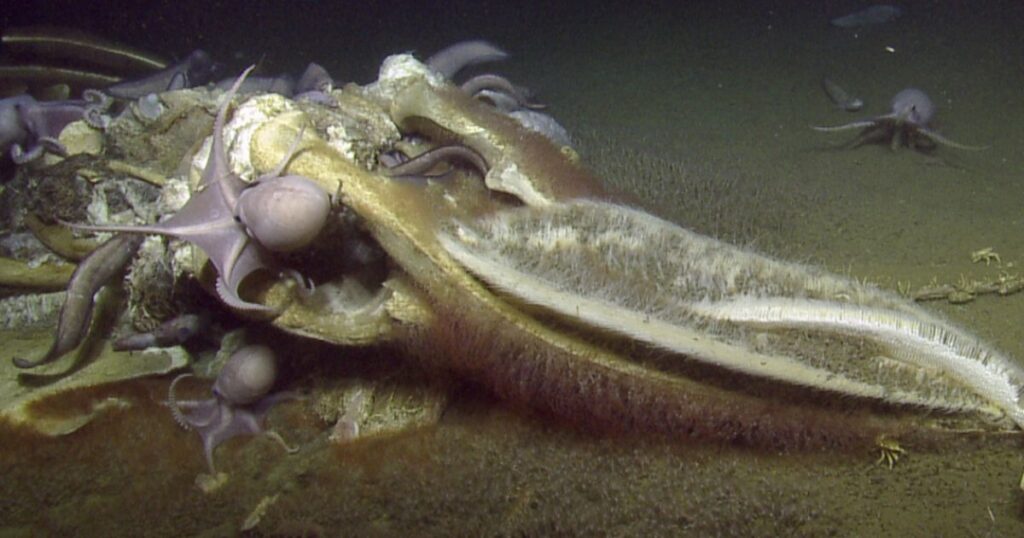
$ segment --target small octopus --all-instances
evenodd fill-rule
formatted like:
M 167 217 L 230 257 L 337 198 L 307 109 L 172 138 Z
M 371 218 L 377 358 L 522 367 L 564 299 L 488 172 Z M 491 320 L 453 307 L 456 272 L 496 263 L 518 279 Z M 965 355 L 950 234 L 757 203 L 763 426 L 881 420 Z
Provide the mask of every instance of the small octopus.
M 206 400 L 176 400 L 175 389 L 178 383 L 192 374 L 181 374 L 169 386 L 168 404 L 175 419 L 185 429 L 194 430 L 201 436 L 205 456 L 211 475 L 217 475 L 213 459 L 213 452 L 218 445 L 236 436 L 265 433 L 283 446 L 288 453 L 294 453 L 299 449 L 289 447 L 281 437 L 274 432 L 265 430 L 263 423 L 266 415 L 273 406 L 282 401 L 295 398 L 294 393 L 284 392 L 267 395 L 277 377 L 276 361 L 273 352 L 265 346 L 253 345 L 240 348 L 227 361 L 218 376 L 212 390 L 214 397 Z
M 248 275 L 260 270 L 270 270 L 292 277 L 311 293 L 304 278 L 294 270 L 280 270 L 272 254 L 295 251 L 308 245 L 324 227 L 331 210 L 330 196 L 315 183 L 302 176 L 282 175 L 284 169 L 298 149 L 301 133 L 295 140 L 287 156 L 274 170 L 249 183 L 231 171 L 225 147 L 223 131 L 228 108 L 239 87 L 254 67 L 249 67 L 227 92 L 215 118 L 210 155 L 202 174 L 201 187 L 180 210 L 168 219 L 148 226 L 85 225 L 66 223 L 76 229 L 83 230 L 167 235 L 192 242 L 206 254 L 219 272 L 215 290 L 223 302 L 234 309 L 256 314 L 279 314 L 276 309 L 242 299 L 239 295 L 239 288 Z
M 112 99 L 97 90 L 86 90 L 81 100 L 38 101 L 28 94 L 18 95 L 0 100 L 0 150 L 8 155 L 14 163 L 19 165 L 28 163 L 48 152 L 60 155 L 66 155 L 68 150 L 57 140 L 61 132 L 68 124 L 78 120 L 84 120 L 96 129 L 105 129 L 111 120 L 105 113 L 111 107 Z
M 930 124 L 936 112 L 936 107 L 929 97 L 921 90 L 910 88 L 898 92 L 891 100 L 891 113 L 837 126 L 822 127 L 817 125 L 811 128 L 823 132 L 836 132 L 854 129 L 863 129 L 859 136 L 850 143 L 850 147 L 857 147 L 869 143 L 887 142 L 893 150 L 901 146 L 924 150 L 932 150 L 939 144 L 963 150 L 978 150 L 986 148 L 957 143 L 941 135 L 931 128 Z

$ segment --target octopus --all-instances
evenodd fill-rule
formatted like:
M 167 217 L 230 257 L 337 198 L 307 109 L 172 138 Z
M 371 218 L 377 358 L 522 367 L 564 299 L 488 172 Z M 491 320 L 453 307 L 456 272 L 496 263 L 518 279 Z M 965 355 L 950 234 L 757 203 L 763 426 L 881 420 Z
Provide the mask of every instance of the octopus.
M 931 126 L 937 108 L 927 94 L 918 89 L 909 88 L 901 91 L 892 98 L 889 113 L 837 126 L 815 126 L 811 128 L 821 132 L 838 132 L 857 129 L 862 129 L 861 134 L 848 145 L 855 147 L 871 143 L 888 143 L 893 151 L 902 146 L 929 151 L 940 145 L 963 150 L 979 150 L 985 147 L 966 145 L 953 141 L 938 133 Z
M 213 398 L 202 400 L 178 400 L 175 395 L 176 384 L 192 374 L 181 374 L 171 383 L 168 393 L 168 404 L 175 419 L 183 428 L 196 431 L 201 438 L 205 457 L 211 475 L 216 475 L 216 470 L 213 458 L 214 450 L 222 443 L 237 436 L 266 434 L 283 445 L 287 452 L 292 453 L 298 450 L 290 447 L 277 435 L 266 431 L 263 424 L 267 413 L 277 404 L 295 397 L 292 393 L 284 392 L 268 394 L 277 378 L 276 360 L 272 351 L 264 346 L 252 345 L 243 347 L 231 355 L 220 372 L 212 389 Z
M 223 130 L 228 107 L 237 90 L 252 69 L 251 67 L 233 82 L 215 119 L 212 148 L 202 176 L 201 188 L 182 209 L 169 219 L 152 226 L 72 225 L 83 230 L 169 235 L 188 240 L 201 248 L 217 268 L 219 275 L 216 288 L 222 300 L 234 308 L 265 314 L 272 313 L 273 309 L 243 300 L 237 291 L 246 277 L 259 270 L 275 271 L 292 276 L 303 286 L 307 282 L 293 271 L 280 271 L 270 252 L 290 252 L 307 245 L 324 226 L 331 209 L 328 194 L 304 177 L 280 174 L 297 150 L 298 137 L 292 145 L 292 150 L 273 171 L 249 184 L 230 171 L 224 147 Z
M 8 154 L 13 162 L 20 165 L 31 162 L 47 152 L 66 156 L 66 149 L 57 139 L 61 131 L 69 124 L 78 120 L 84 120 L 93 127 L 101 129 L 109 124 L 110 118 L 104 114 L 111 105 L 111 99 L 103 93 L 88 89 L 80 100 L 38 101 L 28 94 L 24 94 L 0 100 L 0 150 Z

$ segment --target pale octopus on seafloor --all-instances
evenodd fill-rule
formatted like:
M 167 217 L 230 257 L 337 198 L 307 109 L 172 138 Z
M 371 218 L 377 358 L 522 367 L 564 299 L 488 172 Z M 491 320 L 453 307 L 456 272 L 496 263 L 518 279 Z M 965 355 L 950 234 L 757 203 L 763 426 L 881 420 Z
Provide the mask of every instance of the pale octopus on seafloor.
M 858 147 L 867 143 L 887 142 L 894 151 L 901 145 L 916 149 L 932 150 L 938 144 L 965 150 L 978 150 L 984 147 L 965 145 L 951 140 L 937 133 L 931 126 L 936 110 L 934 103 L 923 91 L 912 88 L 901 90 L 892 98 L 890 106 L 891 111 L 887 114 L 836 126 L 814 126 L 813 129 L 823 132 L 836 132 L 862 128 L 861 134 L 848 145 Z

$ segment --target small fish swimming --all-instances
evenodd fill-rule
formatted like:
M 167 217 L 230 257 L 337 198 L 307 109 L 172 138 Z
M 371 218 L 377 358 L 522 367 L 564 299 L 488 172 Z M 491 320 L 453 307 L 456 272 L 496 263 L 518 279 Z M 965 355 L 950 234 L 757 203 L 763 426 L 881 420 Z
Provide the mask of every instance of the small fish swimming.
M 829 98 L 837 107 L 850 112 L 858 111 L 863 108 L 864 104 L 863 100 L 851 95 L 837 84 L 828 78 L 822 78 L 822 87 Z
M 894 20 L 900 17 L 903 13 L 902 8 L 890 5 L 875 5 L 859 11 L 840 17 L 832 19 L 830 23 L 834 26 L 842 28 L 855 28 L 886 23 Z

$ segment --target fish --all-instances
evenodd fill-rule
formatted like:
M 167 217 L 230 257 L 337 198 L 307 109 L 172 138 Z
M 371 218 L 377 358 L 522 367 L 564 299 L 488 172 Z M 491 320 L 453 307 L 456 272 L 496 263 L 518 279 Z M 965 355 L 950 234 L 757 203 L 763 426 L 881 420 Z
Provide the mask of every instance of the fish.
M 120 99 L 137 99 L 152 93 L 157 93 L 201 86 L 209 82 L 220 66 L 205 51 L 198 49 L 193 52 L 183 61 L 140 79 L 136 79 L 122 82 L 106 87 L 105 92 L 111 96 Z
M 478 40 L 471 40 L 457 43 L 439 51 L 430 57 L 426 63 L 433 70 L 441 74 L 449 80 L 464 68 L 482 63 L 487 63 L 504 60 L 508 57 L 507 53 L 486 41 Z
M 183 344 L 203 330 L 209 323 L 209 317 L 205 315 L 193 314 L 184 314 L 167 321 L 152 331 L 148 332 L 131 334 L 120 338 L 114 341 L 112 346 L 115 351 L 141 350 L 153 347 L 168 347 Z
M 83 341 L 89 329 L 94 303 L 94 295 L 116 276 L 122 273 L 140 246 L 144 237 L 136 234 L 118 234 L 101 245 L 80 263 L 72 276 L 67 289 L 67 297 L 60 311 L 56 335 L 52 345 L 45 355 L 34 360 L 17 357 L 11 361 L 17 368 L 28 369 L 52 362 L 74 349 Z
M 830 100 L 842 109 L 851 112 L 858 111 L 863 108 L 864 104 L 862 99 L 852 96 L 840 86 L 828 78 L 822 78 L 822 87 Z
M 877 5 L 843 16 L 835 18 L 830 21 L 831 25 L 842 28 L 855 28 L 886 23 L 894 20 L 902 16 L 903 12 L 902 8 L 896 6 L 884 5 Z

